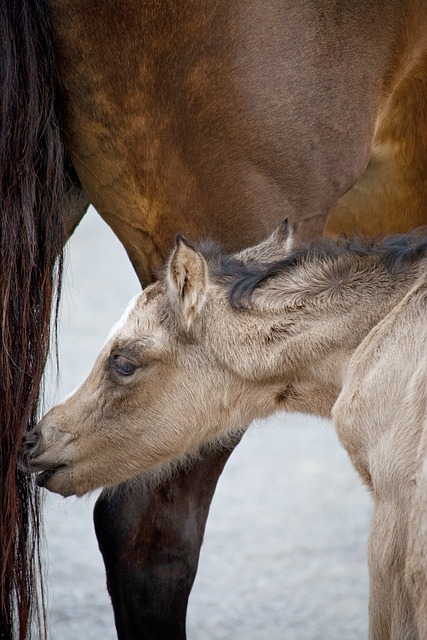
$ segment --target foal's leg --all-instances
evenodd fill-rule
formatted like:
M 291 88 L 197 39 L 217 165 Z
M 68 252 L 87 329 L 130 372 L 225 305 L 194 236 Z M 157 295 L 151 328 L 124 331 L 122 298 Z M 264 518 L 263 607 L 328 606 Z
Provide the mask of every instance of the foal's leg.
M 119 640 L 184 640 L 186 636 L 185 628 L 187 603 L 197 570 L 199 555 L 210 505 L 219 477 L 234 447 L 230 447 L 205 455 L 186 470 L 182 470 L 172 480 L 153 491 L 146 489 L 129 489 L 129 495 L 102 493 L 96 504 L 94 515 L 96 533 L 106 567 L 108 588 L 112 601 Z
M 368 552 L 370 579 L 370 591 L 369 614 L 370 625 L 369 640 L 418 640 L 419 636 L 416 625 L 414 611 L 405 581 L 405 566 L 407 547 L 407 539 L 408 515 L 406 509 L 401 503 L 399 507 L 393 499 L 380 499 L 376 498 L 371 525 Z

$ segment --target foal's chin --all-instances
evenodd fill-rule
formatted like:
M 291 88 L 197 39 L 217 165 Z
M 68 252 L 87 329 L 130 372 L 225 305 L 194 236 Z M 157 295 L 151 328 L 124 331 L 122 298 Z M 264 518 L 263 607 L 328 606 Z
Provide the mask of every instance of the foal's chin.
M 83 473 L 79 464 L 73 464 L 69 464 L 47 469 L 43 471 L 39 471 L 35 477 L 36 485 L 65 497 L 69 497 L 73 496 L 80 497 L 91 492 L 99 489 L 114 490 L 118 487 L 130 482 L 134 482 L 139 475 L 135 470 L 128 476 L 119 475 L 117 478 L 112 476 L 111 473 L 105 475 L 101 473 Z
M 179 469 L 188 465 L 199 453 L 195 453 L 182 452 L 174 456 L 162 456 L 158 459 L 148 456 L 143 460 L 139 460 L 139 464 L 115 464 L 108 459 L 96 466 L 88 464 L 84 461 L 79 460 L 72 460 L 71 456 L 66 458 L 68 462 L 56 465 L 54 460 L 58 460 L 58 456 L 49 458 L 49 461 L 37 462 L 37 458 L 25 467 L 26 473 L 35 473 L 36 485 L 66 497 L 75 496 L 80 497 L 98 489 L 113 491 L 119 488 L 123 490 L 123 486 L 132 487 L 146 485 L 157 486 L 169 479 Z
M 37 486 L 47 489 L 52 492 L 62 495 L 64 497 L 69 497 L 75 495 L 82 495 L 87 491 L 78 492 L 72 480 L 72 473 L 70 468 L 66 466 L 62 466 L 57 468 L 48 470 L 41 472 L 36 475 L 36 482 Z

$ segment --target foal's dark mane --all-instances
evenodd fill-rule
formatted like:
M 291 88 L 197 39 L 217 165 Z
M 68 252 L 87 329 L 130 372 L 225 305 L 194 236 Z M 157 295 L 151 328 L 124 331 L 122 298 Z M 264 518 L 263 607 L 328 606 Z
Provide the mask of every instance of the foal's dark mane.
M 353 257 L 357 258 L 376 257 L 385 270 L 392 274 L 404 272 L 420 259 L 427 256 L 427 237 L 421 237 L 416 233 L 391 236 L 381 240 L 375 240 L 359 237 L 348 239 L 333 240 L 328 238 L 320 238 L 308 244 L 300 246 L 282 260 L 267 264 L 255 261 L 244 264 L 232 256 L 220 255 L 214 248 L 209 246 L 205 247 L 205 255 L 212 266 L 212 270 L 219 281 L 226 282 L 229 289 L 229 299 L 233 307 L 238 308 L 244 306 L 245 302 L 249 301 L 254 291 L 268 281 L 280 275 L 287 273 L 300 266 L 313 264 L 317 262 L 333 264 L 343 257 Z

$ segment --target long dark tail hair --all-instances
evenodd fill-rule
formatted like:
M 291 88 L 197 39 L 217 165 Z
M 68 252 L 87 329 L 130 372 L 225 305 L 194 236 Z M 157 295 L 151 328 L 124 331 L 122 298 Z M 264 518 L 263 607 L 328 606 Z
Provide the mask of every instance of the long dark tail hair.
M 5 640 L 31 638 L 32 628 L 46 636 L 45 620 L 37 583 L 39 568 L 39 496 L 31 480 L 16 468 L 22 436 L 25 430 L 35 424 L 40 385 L 49 346 L 51 308 L 59 291 L 63 237 L 62 208 L 64 204 L 64 155 L 57 115 L 55 61 L 51 40 L 47 0 L 0 0 L 0 7 L 0 256 L 0 572 L 0 639 Z

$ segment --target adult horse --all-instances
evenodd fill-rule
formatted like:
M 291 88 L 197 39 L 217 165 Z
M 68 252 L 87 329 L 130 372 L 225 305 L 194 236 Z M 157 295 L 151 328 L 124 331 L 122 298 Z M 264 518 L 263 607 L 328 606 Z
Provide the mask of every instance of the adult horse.
M 12 595 L 17 593 L 20 635 L 24 638 L 31 598 L 31 552 L 27 562 L 16 562 L 32 549 L 26 527 L 20 527 L 30 509 L 18 486 L 30 489 L 15 471 L 18 446 L 34 405 L 46 352 L 55 258 L 60 252 L 63 227 L 70 235 L 90 200 L 123 243 L 143 285 L 151 281 L 178 230 L 195 238 L 210 235 L 229 251 L 260 239 L 287 214 L 300 237 L 310 238 L 323 232 L 328 214 L 327 231 L 405 231 L 425 222 L 427 199 L 427 6 L 420 0 L 313 2 L 309 0 L 222 0 L 140 1 L 47 0 L 61 86 L 56 90 L 45 1 L 23 0 L 1 5 L 2 83 L 2 272 L 2 400 L 6 409 L 2 415 L 2 627 L 5 637 L 12 636 Z M 125 498 L 102 496 L 96 507 L 95 521 L 120 638 L 185 638 L 185 609 L 195 574 L 207 514 L 218 477 L 232 449 L 207 456 L 190 473 L 179 475 L 164 488 Z M 64 141 L 74 168 L 64 163 L 52 106 L 59 107 Z M 67 177 L 68 199 L 61 199 L 61 177 Z

